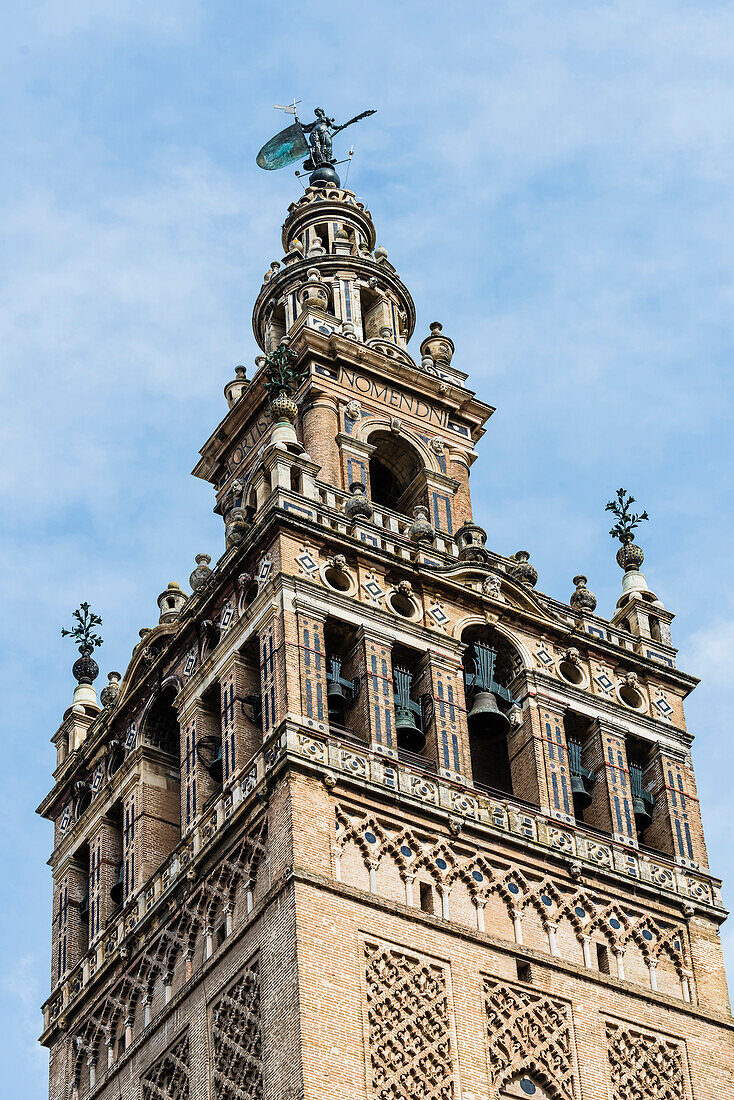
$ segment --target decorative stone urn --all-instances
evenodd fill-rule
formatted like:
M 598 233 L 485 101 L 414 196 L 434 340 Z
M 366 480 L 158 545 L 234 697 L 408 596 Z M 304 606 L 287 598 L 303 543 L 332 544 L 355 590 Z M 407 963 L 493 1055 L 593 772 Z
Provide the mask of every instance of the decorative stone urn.
M 512 577 L 530 587 L 534 587 L 538 579 L 538 571 L 529 561 L 530 555 L 528 551 L 520 550 L 513 555 L 513 559 L 516 563 L 510 570 Z
M 346 516 L 353 522 L 359 519 L 371 520 L 373 513 L 373 507 L 371 502 L 366 495 L 366 486 L 361 482 L 353 482 L 350 486 L 350 490 L 351 496 L 345 501 L 343 509 Z
M 196 555 L 195 559 L 197 566 L 190 575 L 189 580 L 193 592 L 195 592 L 202 588 L 207 582 L 211 573 L 210 564 L 211 560 L 211 556 L 205 553 L 201 553 Z
M 227 549 L 238 544 L 243 541 L 247 533 L 248 527 L 246 512 L 242 507 L 234 507 L 227 513 L 225 524 L 225 545 Z
M 100 701 L 104 709 L 112 709 L 115 705 L 119 696 L 120 688 L 121 674 L 115 671 L 108 673 L 108 683 L 102 690 L 100 694 Z
M 442 324 L 434 321 L 430 326 L 430 335 L 423 340 L 420 346 L 420 353 L 423 358 L 430 358 L 437 366 L 449 367 L 454 351 L 454 342 L 442 332 Z
M 413 521 L 409 528 L 409 537 L 415 542 L 426 542 L 433 543 L 436 537 L 436 533 L 428 518 L 428 509 L 423 505 L 417 505 L 414 509 L 413 513 L 414 517 Z
M 595 595 L 586 586 L 587 578 L 582 575 L 578 575 L 573 578 L 573 582 L 576 587 L 569 600 L 570 605 L 575 611 L 593 613 L 596 607 L 597 601 Z

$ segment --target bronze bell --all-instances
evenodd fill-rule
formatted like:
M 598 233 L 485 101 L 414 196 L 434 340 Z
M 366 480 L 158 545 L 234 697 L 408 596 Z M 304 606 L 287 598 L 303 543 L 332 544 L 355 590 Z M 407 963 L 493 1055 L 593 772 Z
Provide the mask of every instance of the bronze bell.
M 591 805 L 592 801 L 592 796 L 586 786 L 584 779 L 581 775 L 571 774 L 571 789 L 574 808 L 577 813 L 581 813 Z
M 330 724 L 343 725 L 344 715 L 348 702 L 344 688 L 337 680 L 330 679 L 327 688 L 327 697 L 328 715 Z
M 470 711 L 467 716 L 471 733 L 479 735 L 490 740 L 498 740 L 507 734 L 511 727 L 508 716 L 499 708 L 496 695 L 491 691 L 481 690 L 475 694 Z
M 213 757 L 210 762 L 206 764 L 206 769 L 210 777 L 216 785 L 221 785 L 223 781 L 223 765 L 222 742 L 217 739 L 216 749 Z
M 643 787 L 642 774 L 642 768 L 639 764 L 630 762 L 629 767 L 632 807 L 638 832 L 643 833 L 648 828 L 652 821 L 652 811 L 655 801 L 654 796 L 648 790 Z
M 118 876 L 117 880 L 112 887 L 110 891 L 110 898 L 114 905 L 118 905 L 123 901 L 124 881 L 124 867 L 123 863 L 119 863 Z
M 426 738 L 423 732 L 418 725 L 412 712 L 407 708 L 396 706 L 396 736 L 399 747 L 414 753 L 420 753 L 425 746 Z

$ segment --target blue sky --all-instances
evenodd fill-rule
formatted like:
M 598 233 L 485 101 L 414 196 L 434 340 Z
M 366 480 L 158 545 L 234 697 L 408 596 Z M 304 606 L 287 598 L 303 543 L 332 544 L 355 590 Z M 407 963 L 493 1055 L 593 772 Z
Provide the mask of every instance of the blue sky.
M 3 425 L 0 479 L 5 636 L 0 669 L 4 722 L 0 927 L 0 1023 L 7 1094 L 44 1096 L 47 1058 L 34 1046 L 49 982 L 50 828 L 32 812 L 49 787 L 54 755 L 49 741 L 71 696 L 73 649 L 58 633 L 83 598 L 104 617 L 100 687 L 110 669 L 124 670 L 140 628 L 156 622 L 156 596 L 172 578 L 185 585 L 196 552 L 222 553 L 223 533 L 209 486 L 189 476 L 199 448 L 226 410 L 221 390 L 237 363 L 252 364 L 251 306 L 269 262 L 280 257 L 279 224 L 301 186 L 289 170 L 265 174 L 254 165 L 256 150 L 284 121 L 272 104 L 297 97 L 345 118 L 371 106 L 379 112 L 349 133 L 357 151 L 348 182 L 372 209 L 380 241 L 417 300 L 417 344 L 436 318 L 456 343 L 456 360 L 481 396 L 498 407 L 475 468 L 475 515 L 500 553 L 529 548 L 544 591 L 567 600 L 575 573 L 586 573 L 602 614 L 611 614 L 621 585 L 603 505 L 620 484 L 629 487 L 652 516 L 642 535 L 649 584 L 677 614 L 673 629 L 682 667 L 704 678 L 688 707 L 712 868 L 734 881 L 731 804 L 734 610 L 731 585 L 732 399 L 731 394 L 734 214 L 734 8 L 725 3 L 413 2 L 350 5 L 178 0 L 30 0 L 6 12 L 1 53 L 0 321 Z

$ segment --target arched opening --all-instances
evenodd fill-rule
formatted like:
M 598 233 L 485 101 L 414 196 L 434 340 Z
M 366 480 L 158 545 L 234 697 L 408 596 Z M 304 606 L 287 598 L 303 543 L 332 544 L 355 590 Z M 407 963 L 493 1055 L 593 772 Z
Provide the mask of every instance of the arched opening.
M 566 742 L 573 809 L 576 820 L 594 825 L 595 774 L 590 765 L 594 752 L 592 723 L 588 717 L 569 709 L 564 713 L 563 722 Z M 603 798 L 605 793 L 603 788 L 599 788 L 597 798 Z
M 466 646 L 463 661 L 472 773 L 475 784 L 497 792 L 518 796 L 535 802 L 537 796 L 535 791 L 514 788 L 511 747 L 513 727 L 509 717 L 514 701 L 511 689 L 512 683 L 522 667 L 520 655 L 503 636 L 491 627 L 477 625 L 466 628 L 461 637 Z M 523 772 L 521 763 L 518 772 Z
M 395 730 L 399 758 L 407 763 L 425 770 L 436 770 L 435 756 L 436 752 L 435 737 L 431 737 L 431 744 L 427 743 L 432 717 L 432 703 L 429 667 L 425 654 L 401 644 L 392 647 L 392 662 L 395 715 Z
M 358 733 L 368 721 L 366 711 L 367 702 L 366 694 L 361 691 L 364 672 L 357 628 L 334 618 L 328 617 L 324 627 L 324 638 L 326 653 L 326 670 L 329 728 L 341 735 L 345 733 L 364 739 Z
M 424 478 L 420 476 L 424 467 L 421 457 L 412 445 L 396 433 L 379 430 L 370 436 L 369 443 L 376 448 L 370 459 L 369 466 L 371 500 L 376 506 L 389 508 L 409 516 L 416 504 L 428 504 Z
M 180 733 L 177 713 L 173 704 L 175 698 L 178 693 L 177 688 L 173 683 L 165 687 L 152 704 L 145 721 L 143 732 L 143 742 L 175 757 L 178 762 L 180 758 Z

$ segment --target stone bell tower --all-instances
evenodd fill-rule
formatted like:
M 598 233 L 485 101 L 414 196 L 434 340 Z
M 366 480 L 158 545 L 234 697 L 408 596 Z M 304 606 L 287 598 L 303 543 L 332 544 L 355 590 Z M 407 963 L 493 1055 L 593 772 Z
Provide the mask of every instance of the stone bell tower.
M 642 554 L 630 536 L 620 551 L 624 591 L 610 620 L 601 616 L 581 574 L 568 603 L 540 593 L 529 552 L 497 553 L 472 512 L 468 476 L 492 409 L 471 392 L 452 341 L 435 322 L 415 359 L 407 348 L 416 322 L 413 300 L 376 236 L 370 213 L 351 191 L 321 182 L 290 206 L 283 229 L 283 258 L 270 264 L 254 306 L 253 329 L 261 351 L 252 380 L 241 367 L 225 389 L 228 411 L 203 448 L 194 473 L 212 483 L 225 534 L 221 556 L 197 555 L 189 596 L 173 582 L 158 597 L 158 625 L 143 629 L 124 677 L 112 672 L 98 703 L 88 631 L 75 670 L 81 682 L 57 732 L 55 785 L 39 809 L 55 825 L 52 993 L 45 1004 L 43 1037 L 51 1056 L 50 1100 L 242 1100 L 350 1097 L 359 1100 L 469 1100 L 534 1097 L 538 1100 L 707 1100 L 734 1094 L 734 1037 L 718 934 L 725 912 L 707 861 L 682 703 L 697 681 L 677 668 L 668 613 L 641 574 Z

